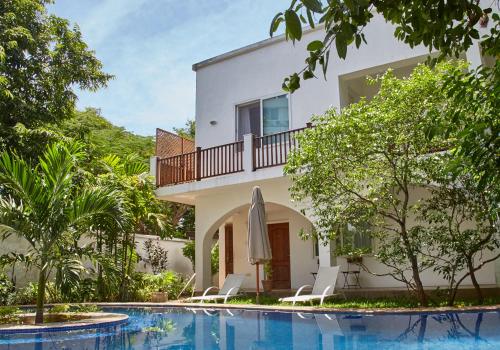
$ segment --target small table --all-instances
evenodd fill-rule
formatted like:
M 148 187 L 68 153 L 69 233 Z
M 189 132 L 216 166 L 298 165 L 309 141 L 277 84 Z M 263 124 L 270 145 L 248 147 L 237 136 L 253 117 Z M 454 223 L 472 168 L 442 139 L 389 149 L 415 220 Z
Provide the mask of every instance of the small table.
M 346 271 L 342 271 L 342 272 L 344 276 L 344 283 L 343 288 L 348 288 L 346 289 L 355 288 L 361 288 L 361 286 L 359 280 L 360 270 L 348 270 Z M 354 276 L 354 278 L 350 280 L 349 276 Z M 353 281 L 351 284 L 351 280 Z

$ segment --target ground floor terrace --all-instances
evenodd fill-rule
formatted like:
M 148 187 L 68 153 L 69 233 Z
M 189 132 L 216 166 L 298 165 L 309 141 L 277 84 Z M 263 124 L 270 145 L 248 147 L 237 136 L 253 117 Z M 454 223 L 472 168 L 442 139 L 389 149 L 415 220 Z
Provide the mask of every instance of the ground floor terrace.
M 256 268 L 248 262 L 247 247 L 247 219 L 253 185 L 259 185 L 262 191 L 266 207 L 268 228 L 273 257 L 271 264 L 273 272 L 272 280 L 275 294 L 286 294 L 306 284 L 313 285 L 318 266 L 329 266 L 340 265 L 340 273 L 337 282 L 337 289 L 343 289 L 345 293 L 360 296 L 383 296 L 405 291 L 405 286 L 389 276 L 375 276 L 362 270 L 357 274 L 343 274 L 360 268 L 348 263 L 346 257 L 338 253 L 337 246 L 342 243 L 340 238 L 333 241 L 317 242 L 312 236 L 315 219 L 309 213 L 307 203 L 297 203 L 292 200 L 289 193 L 290 181 L 283 174 L 281 167 L 267 169 L 266 178 L 245 181 L 245 174 L 229 174 L 226 179 L 217 178 L 175 186 L 184 186 L 177 195 L 174 188 L 159 188 L 160 198 L 171 200 L 177 199 L 195 205 L 196 227 L 196 290 L 201 291 L 210 286 L 221 286 L 227 273 L 245 274 L 246 278 L 242 286 L 244 291 L 254 292 L 256 287 Z M 500 285 L 500 264 L 496 262 L 483 267 L 477 274 L 478 281 L 483 288 L 494 290 Z M 422 278 L 425 288 L 431 290 L 446 286 L 446 282 L 430 269 L 422 273 Z M 373 253 L 363 256 L 363 262 L 370 270 L 379 274 L 387 273 L 387 268 L 377 261 Z M 219 247 L 218 273 L 213 273 L 211 265 L 211 251 L 217 243 Z M 463 288 L 471 289 L 470 279 L 463 282 Z M 369 244 L 375 252 L 377 242 L 369 241 L 363 244 Z M 225 185 L 204 184 L 204 181 L 218 182 Z M 260 278 L 264 276 L 264 268 L 260 265 Z

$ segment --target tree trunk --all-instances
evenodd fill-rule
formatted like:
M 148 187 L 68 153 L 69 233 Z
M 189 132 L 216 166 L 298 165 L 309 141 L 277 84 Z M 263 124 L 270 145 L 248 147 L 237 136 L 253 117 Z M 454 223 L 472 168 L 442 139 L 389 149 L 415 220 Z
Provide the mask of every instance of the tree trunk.
M 415 282 L 416 289 L 418 298 L 422 306 L 426 307 L 427 305 L 428 307 L 428 299 L 423 287 L 419 272 L 417 259 L 413 254 L 410 258 L 412 270 L 413 278 Z
M 475 275 L 474 266 L 473 262 L 471 258 L 467 258 L 467 264 L 469 271 L 471 280 L 476 292 L 478 301 L 479 304 L 483 304 L 484 300 L 481 289 L 479 283 L 478 283 Z
M 97 261 L 97 292 L 100 299 L 102 300 L 104 295 L 104 285 L 102 268 L 101 264 Z M 102 240 L 100 231 L 97 231 L 97 250 L 100 256 L 102 255 Z
M 39 276 L 37 290 L 36 311 L 35 320 L 35 324 L 39 324 L 43 323 L 44 309 L 44 302 L 46 282 L 46 278 L 45 274 L 46 272 L 44 267 L 45 263 L 42 263 L 42 267 L 39 273 Z

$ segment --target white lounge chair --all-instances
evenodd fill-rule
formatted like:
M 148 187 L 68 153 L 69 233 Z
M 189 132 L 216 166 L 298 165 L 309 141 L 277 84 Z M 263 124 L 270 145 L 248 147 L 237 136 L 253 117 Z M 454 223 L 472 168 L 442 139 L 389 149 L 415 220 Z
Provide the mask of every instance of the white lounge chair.
M 339 270 L 339 266 L 334 266 L 332 267 L 319 267 L 314 286 L 307 285 L 301 286 L 293 297 L 288 297 L 279 299 L 280 302 L 292 302 L 292 306 L 297 302 L 311 302 L 314 300 L 320 300 L 320 305 L 322 305 L 325 298 L 335 295 L 334 292 Z M 300 295 L 303 289 L 308 287 L 312 287 L 312 293 L 307 295 Z
M 201 304 L 205 301 L 215 301 L 223 299 L 223 302 L 226 303 L 228 299 L 237 295 L 238 295 L 241 286 L 246 277 L 245 275 L 239 274 L 229 274 L 226 278 L 223 285 L 220 289 L 218 294 L 212 295 L 207 295 L 208 292 L 214 289 L 218 289 L 218 287 L 212 286 L 205 290 L 202 296 L 189 298 L 188 301 L 200 301 Z

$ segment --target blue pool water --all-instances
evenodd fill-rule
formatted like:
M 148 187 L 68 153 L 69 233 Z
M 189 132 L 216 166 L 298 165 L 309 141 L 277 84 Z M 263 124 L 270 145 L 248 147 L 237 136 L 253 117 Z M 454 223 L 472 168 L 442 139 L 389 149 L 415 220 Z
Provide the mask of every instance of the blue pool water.
M 245 310 L 192 310 L 181 308 L 115 308 L 104 310 L 129 314 L 130 318 L 129 324 L 95 330 L 32 334 L 0 335 L 0 349 L 18 350 L 23 349 L 74 349 L 78 350 L 91 349 L 97 350 L 154 349 L 331 349 L 340 350 L 417 349 L 421 350 L 434 349 L 444 350 L 469 349 L 500 349 L 500 312 L 395 315 L 321 314 L 253 311 Z

